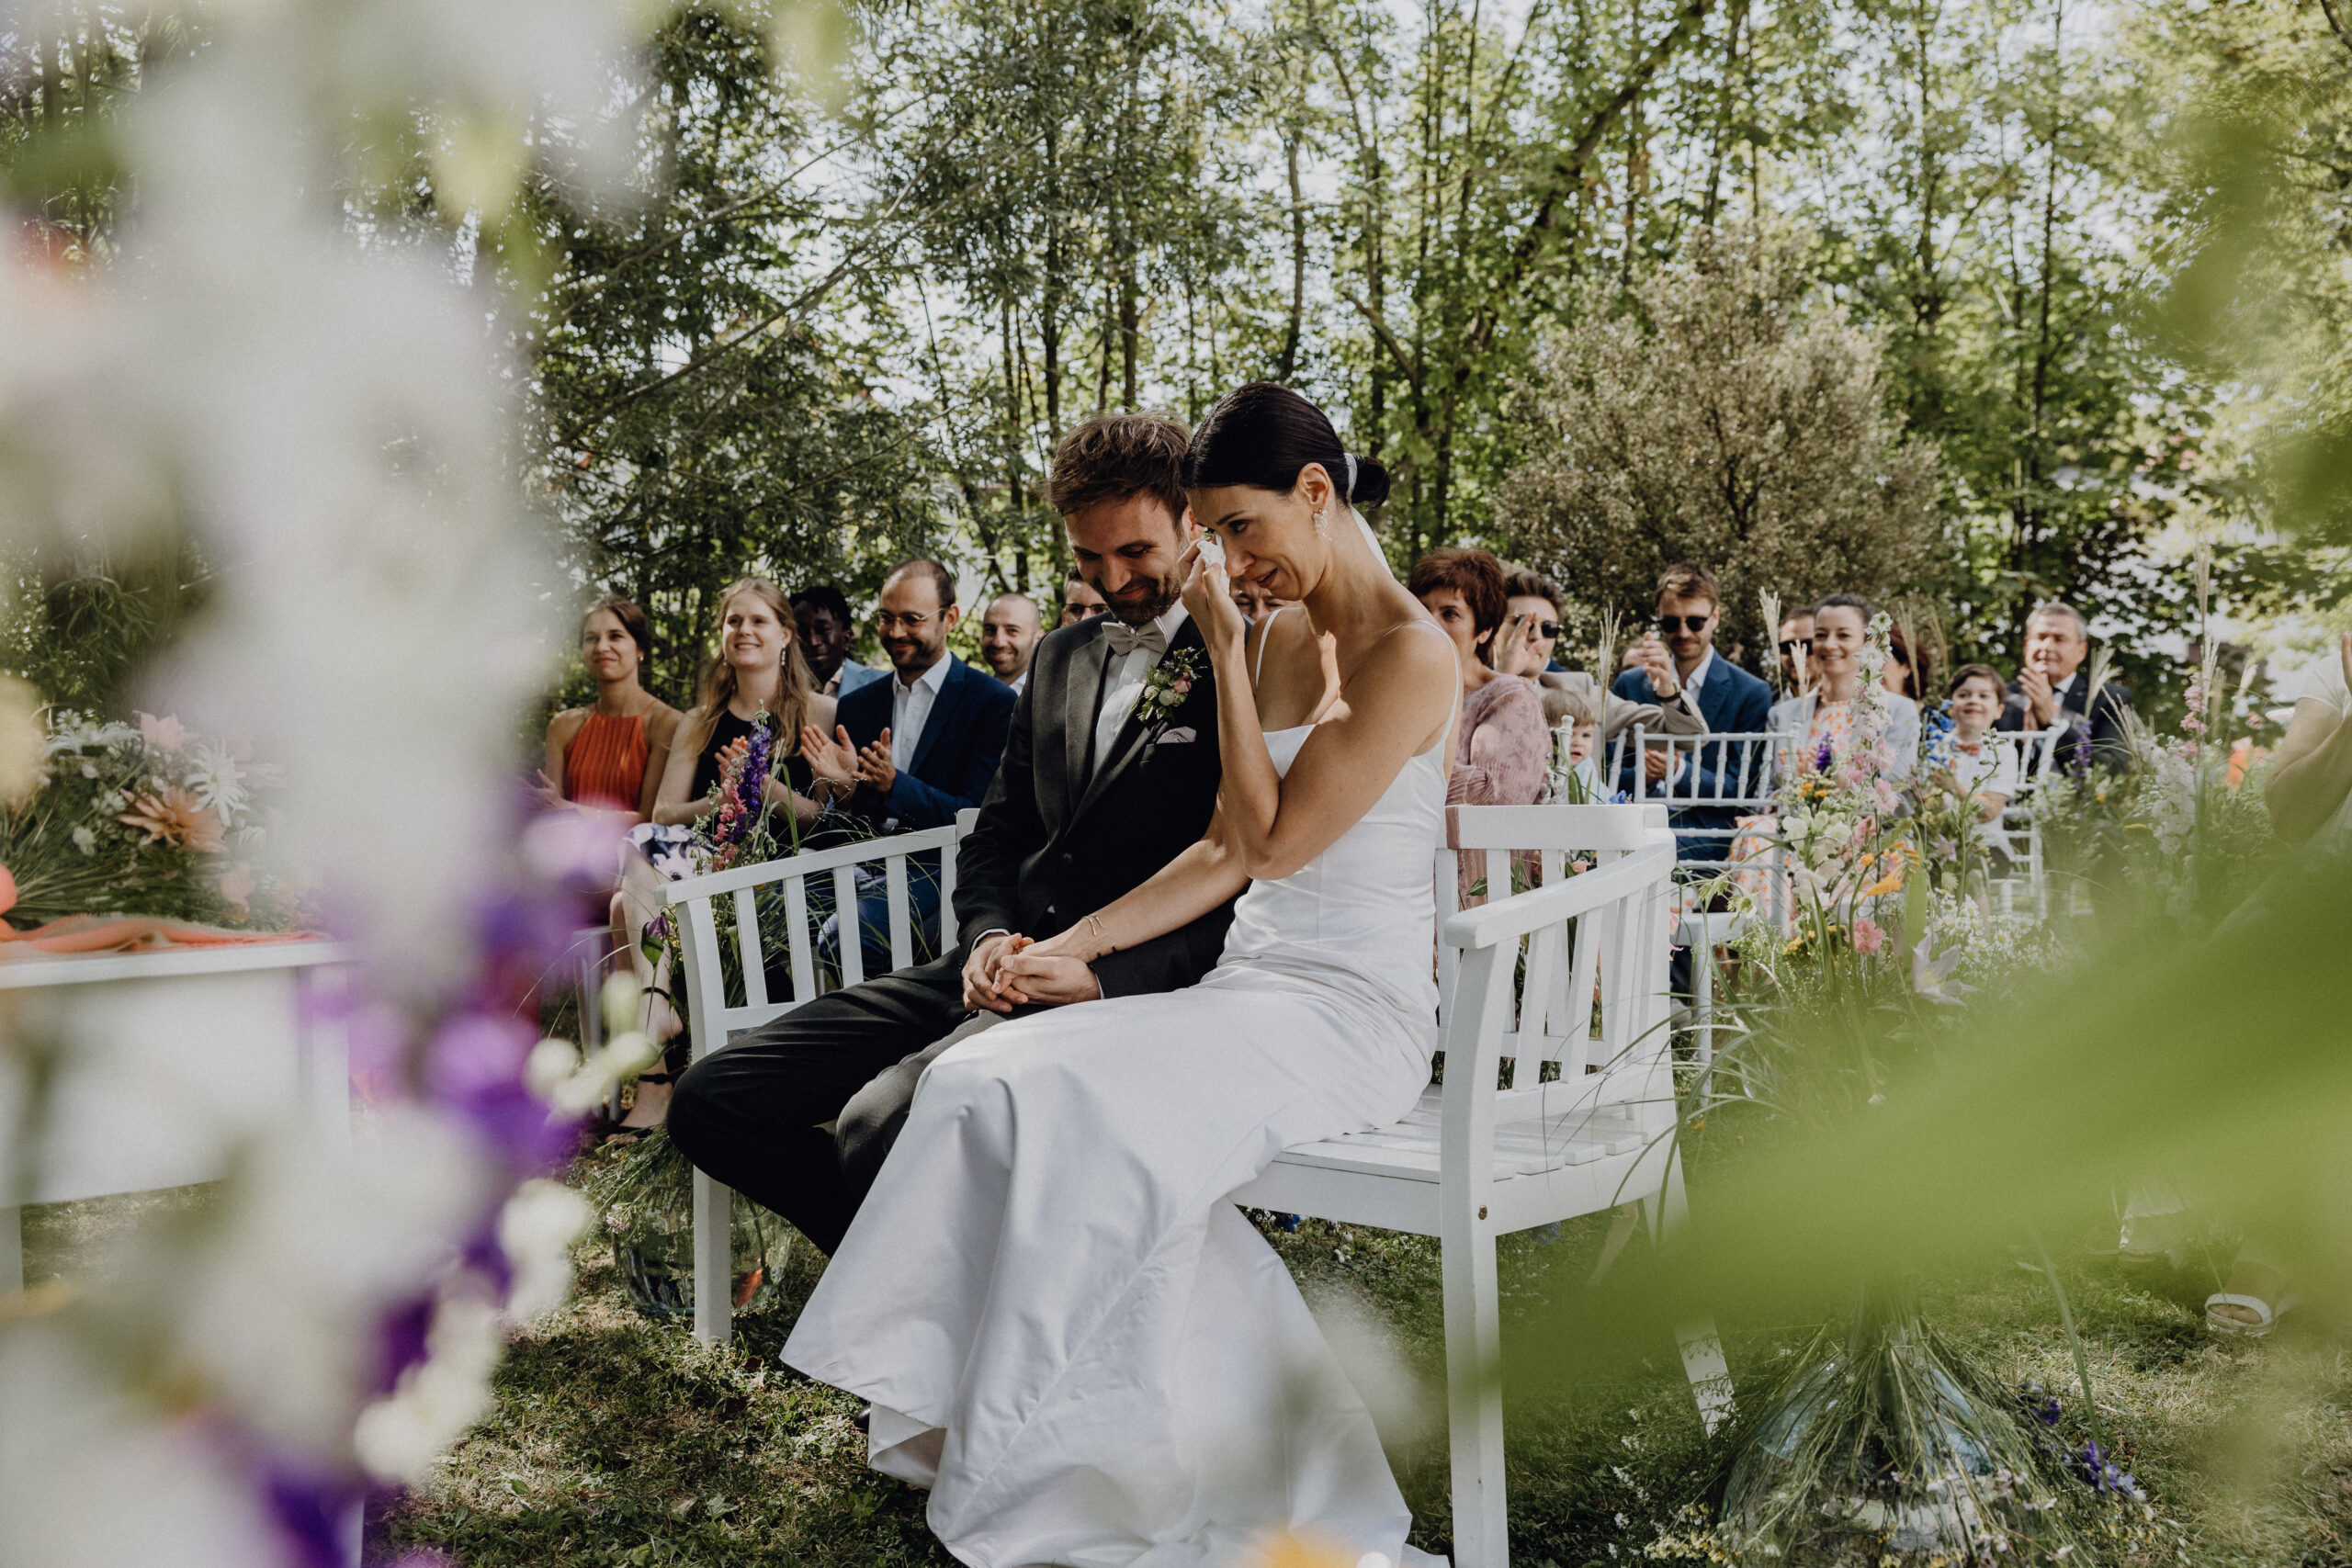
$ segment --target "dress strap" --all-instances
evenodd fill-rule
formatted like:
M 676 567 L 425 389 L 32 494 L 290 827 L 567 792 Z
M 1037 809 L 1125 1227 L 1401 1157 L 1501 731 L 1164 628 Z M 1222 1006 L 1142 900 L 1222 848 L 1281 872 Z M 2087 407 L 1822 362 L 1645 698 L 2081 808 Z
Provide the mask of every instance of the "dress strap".
M 1253 687 L 1261 682 L 1264 657 L 1271 639 L 1273 625 L 1281 614 L 1290 606 L 1285 605 L 1274 611 L 1259 628 L 1259 644 L 1252 672 L 1252 682 Z

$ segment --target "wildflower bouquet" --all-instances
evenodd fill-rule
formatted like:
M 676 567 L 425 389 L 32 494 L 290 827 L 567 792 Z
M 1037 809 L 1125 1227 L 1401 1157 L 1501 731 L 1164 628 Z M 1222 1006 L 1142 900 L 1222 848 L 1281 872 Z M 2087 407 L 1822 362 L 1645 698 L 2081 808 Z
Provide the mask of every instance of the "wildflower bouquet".
M 39 771 L 28 793 L 0 808 L 0 865 L 13 880 L 14 901 L 5 909 L 11 923 L 24 929 L 74 914 L 130 914 L 275 929 L 291 923 L 292 894 L 286 882 L 261 869 L 266 838 L 256 797 L 276 771 L 240 761 L 225 745 L 191 734 L 175 717 L 141 714 L 135 726 L 67 710 L 50 711 Z

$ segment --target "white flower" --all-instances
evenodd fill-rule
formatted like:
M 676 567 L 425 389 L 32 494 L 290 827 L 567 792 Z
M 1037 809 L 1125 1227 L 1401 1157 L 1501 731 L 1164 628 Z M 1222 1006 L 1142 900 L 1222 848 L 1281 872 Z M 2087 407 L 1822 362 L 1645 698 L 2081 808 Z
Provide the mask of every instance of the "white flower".
M 571 1248 L 593 1218 L 587 1202 L 576 1190 L 553 1180 L 536 1179 L 525 1183 L 503 1206 L 498 1224 L 499 1243 L 514 1270 L 506 1311 L 510 1322 L 528 1323 L 560 1306 L 571 1289 Z
M 501 1312 L 486 1299 L 458 1295 L 440 1302 L 427 1337 L 427 1359 L 403 1372 L 392 1395 L 363 1409 L 353 1431 L 354 1446 L 362 1463 L 379 1479 L 407 1483 L 419 1482 L 435 1460 L 490 1409 L 492 1400 L 490 1380 L 503 1347 Z
M 78 826 L 72 830 L 71 838 L 77 850 L 85 856 L 95 853 L 96 846 L 96 837 L 90 826 Z
M 226 820 L 243 813 L 248 800 L 243 771 L 225 748 L 215 742 L 205 742 L 192 749 L 187 759 L 187 785 L 204 805 L 211 807 Z

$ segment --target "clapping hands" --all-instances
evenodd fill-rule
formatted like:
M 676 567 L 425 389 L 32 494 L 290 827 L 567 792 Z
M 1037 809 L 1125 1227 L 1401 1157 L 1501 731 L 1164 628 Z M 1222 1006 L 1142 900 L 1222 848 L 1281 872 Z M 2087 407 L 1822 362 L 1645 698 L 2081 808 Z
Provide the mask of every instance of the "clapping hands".
M 837 726 L 834 738 L 829 738 L 812 725 L 802 730 L 801 750 L 814 775 L 846 792 L 862 784 L 886 795 L 895 784 L 896 770 L 891 754 L 892 732 L 885 727 L 878 739 L 861 749 L 855 746 L 845 728 Z

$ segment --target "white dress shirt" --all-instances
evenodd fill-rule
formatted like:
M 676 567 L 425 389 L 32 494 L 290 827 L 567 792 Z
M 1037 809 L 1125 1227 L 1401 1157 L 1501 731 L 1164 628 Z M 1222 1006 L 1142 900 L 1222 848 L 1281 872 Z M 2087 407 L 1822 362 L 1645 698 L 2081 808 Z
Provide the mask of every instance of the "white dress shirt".
M 1679 682 L 1679 697 L 1687 712 L 1694 717 L 1702 717 L 1700 703 L 1700 695 L 1716 660 L 1711 646 L 1688 677 L 1678 676 Z M 1697 748 L 1677 749 L 1675 772 L 1669 780 L 1662 781 L 1668 788 L 1683 784 L 1688 777 Z
M 1114 659 L 1105 649 L 1107 664 L 1101 704 L 1097 716 L 1090 770 L 1099 770 L 1108 761 L 1120 730 L 1142 694 L 1161 655 L 1141 646 L 1121 659 Z M 1180 601 L 1159 617 L 1157 622 L 1171 645 L 1189 615 Z
M 939 691 L 950 670 L 950 656 L 944 654 L 910 685 L 894 672 L 891 678 L 892 712 L 891 753 L 893 767 L 901 772 L 909 767 Z
M 1025 667 L 1021 673 L 1009 682 L 1009 688 L 1017 697 L 1025 686 L 1029 672 Z

